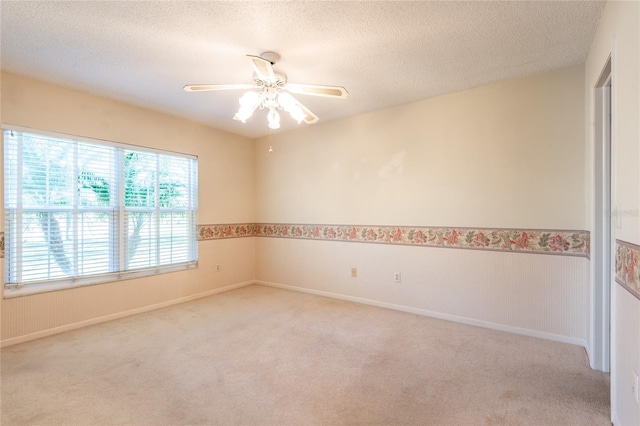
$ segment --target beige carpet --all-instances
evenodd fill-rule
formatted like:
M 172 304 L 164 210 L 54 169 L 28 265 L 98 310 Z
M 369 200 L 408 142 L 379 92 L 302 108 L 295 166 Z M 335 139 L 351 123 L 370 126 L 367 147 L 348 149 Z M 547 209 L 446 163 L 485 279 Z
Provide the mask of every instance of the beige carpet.
M 474 327 L 379 308 L 260 286 L 250 286 L 191 302 L 6 348 L 2 352 L 2 425 L 202 424 L 223 425 L 391 424 L 478 425 L 486 424 L 585 425 L 609 425 L 609 376 L 590 370 L 583 348 Z

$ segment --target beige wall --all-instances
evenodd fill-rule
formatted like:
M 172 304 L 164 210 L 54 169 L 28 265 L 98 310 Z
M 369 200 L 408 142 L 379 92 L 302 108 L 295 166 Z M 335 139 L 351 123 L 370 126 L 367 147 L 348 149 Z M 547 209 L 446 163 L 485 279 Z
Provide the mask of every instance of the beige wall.
M 198 224 L 218 223 L 254 222 L 255 203 L 254 180 L 254 148 L 251 140 L 191 122 L 84 93 L 10 74 L 1 74 L 1 123 L 175 151 L 197 155 L 199 160 L 199 202 Z M 2 340 L 13 339 L 59 327 L 69 326 L 173 301 L 231 285 L 253 280 L 255 251 L 253 237 L 235 240 L 199 242 L 199 269 L 190 271 L 177 272 L 149 278 L 132 280 L 2 300 Z M 221 271 L 216 273 L 214 269 L 216 263 L 221 264 Z
M 257 218 L 263 222 L 280 222 L 552 228 L 567 229 L 584 229 L 584 93 L 582 65 L 545 74 L 437 97 L 406 105 L 323 124 L 318 124 L 257 141 Z M 341 102 L 328 100 L 338 108 Z M 270 143 L 274 152 L 268 153 Z
M 588 223 L 593 223 L 594 107 L 593 92 L 601 72 L 610 54 L 612 59 L 612 197 L 612 205 L 626 214 L 614 218 L 614 238 L 638 245 L 640 241 L 640 150 L 640 2 L 607 1 L 585 65 L 586 127 L 587 211 Z M 640 373 L 640 301 L 614 281 L 612 291 L 612 348 L 611 357 L 612 419 L 616 425 L 640 424 L 640 406 L 634 401 L 632 392 L 633 380 L 633 371 Z
M 291 223 L 444 226 L 562 229 L 584 229 L 584 78 L 582 65 L 442 96 L 324 124 L 315 125 L 256 141 L 256 161 L 257 221 L 262 222 Z M 586 259 L 532 254 L 494 253 L 450 249 L 260 238 L 256 240 L 257 256 L 256 278 L 260 281 L 417 312 L 585 345 L 587 335 L 589 294 Z M 393 283 L 394 272 L 402 273 L 402 284 Z M 350 268 L 358 268 L 358 278 L 350 278 Z

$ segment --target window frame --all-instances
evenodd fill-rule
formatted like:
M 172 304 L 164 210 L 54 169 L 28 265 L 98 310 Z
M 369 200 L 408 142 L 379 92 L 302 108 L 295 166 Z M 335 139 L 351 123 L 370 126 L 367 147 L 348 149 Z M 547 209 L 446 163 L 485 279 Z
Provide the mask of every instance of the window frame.
M 66 134 L 1 123 L 0 127 L 2 131 L 2 158 L 3 176 L 2 219 L 4 227 L 3 298 L 8 298 L 120 281 L 198 268 L 198 256 L 197 218 L 198 210 L 198 156 L 190 154 L 81 136 Z M 23 209 L 19 200 L 17 205 L 8 207 L 6 202 L 7 190 L 5 148 L 6 150 L 5 131 L 21 132 L 46 138 L 59 139 L 73 143 L 76 150 L 81 143 L 113 148 L 118 160 L 114 163 L 117 187 L 114 191 L 118 198 L 114 206 L 81 206 L 76 200 L 72 205 L 60 206 L 46 206 Z M 186 178 L 188 182 L 187 205 L 184 209 L 171 207 L 163 208 L 159 203 L 154 207 L 145 207 L 144 210 L 156 215 L 158 223 L 163 213 L 184 213 L 188 221 L 186 237 L 187 253 L 188 260 L 166 264 L 160 262 L 160 253 L 156 254 L 157 262 L 154 266 L 131 269 L 122 269 L 131 260 L 123 259 L 123 245 L 128 233 L 128 213 L 132 210 L 124 204 L 124 155 L 126 151 L 159 155 L 174 158 L 184 158 L 190 160 Z M 16 233 L 11 230 L 11 223 L 18 228 L 22 225 L 22 215 L 26 210 L 58 212 L 70 212 L 78 221 L 82 213 L 100 211 L 109 213 L 110 217 L 108 221 L 117 229 L 108 236 L 110 272 L 72 276 L 37 281 L 8 283 L 9 262 L 21 262 L 21 253 L 19 246 L 17 253 L 11 257 L 11 238 L 15 238 Z M 158 248 L 163 234 L 155 233 L 156 245 Z M 83 244 L 80 236 L 76 234 L 74 244 Z M 14 223 L 9 218 L 11 214 L 20 215 Z M 74 272 L 78 272 L 78 264 L 74 263 Z M 23 190 L 24 179 L 18 186 Z M 156 189 L 160 178 L 155 178 Z M 15 242 L 16 248 L 21 243 Z

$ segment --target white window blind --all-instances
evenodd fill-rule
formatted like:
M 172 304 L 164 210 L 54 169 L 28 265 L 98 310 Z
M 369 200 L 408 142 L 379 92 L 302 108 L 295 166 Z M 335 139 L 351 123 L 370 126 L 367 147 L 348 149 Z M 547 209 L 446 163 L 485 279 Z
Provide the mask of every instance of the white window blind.
M 27 288 L 45 290 L 101 282 L 186 268 L 195 266 L 197 261 L 196 217 L 197 213 L 197 159 L 193 157 L 101 142 L 37 134 L 9 129 L 4 131 L 5 209 L 5 286 L 15 289 Z

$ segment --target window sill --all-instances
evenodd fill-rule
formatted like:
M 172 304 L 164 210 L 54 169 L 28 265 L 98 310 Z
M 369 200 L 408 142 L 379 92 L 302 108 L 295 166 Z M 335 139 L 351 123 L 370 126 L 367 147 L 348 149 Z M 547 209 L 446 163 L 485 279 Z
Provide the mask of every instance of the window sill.
M 75 280 L 53 281 L 40 283 L 28 284 L 18 287 L 5 285 L 3 293 L 3 298 L 8 299 L 32 295 L 96 285 L 116 282 L 153 276 L 162 274 L 189 270 L 198 269 L 198 261 L 172 265 L 164 266 L 156 268 L 143 269 L 121 273 L 113 273 L 90 277 L 85 277 Z

